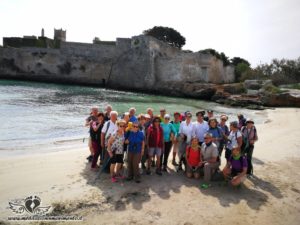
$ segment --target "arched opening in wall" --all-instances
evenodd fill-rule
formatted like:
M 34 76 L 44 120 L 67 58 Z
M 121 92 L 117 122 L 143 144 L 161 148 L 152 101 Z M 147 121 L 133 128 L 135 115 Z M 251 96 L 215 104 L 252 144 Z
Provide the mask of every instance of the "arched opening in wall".
M 104 88 L 106 84 L 106 80 L 104 79 L 102 79 L 102 85 Z

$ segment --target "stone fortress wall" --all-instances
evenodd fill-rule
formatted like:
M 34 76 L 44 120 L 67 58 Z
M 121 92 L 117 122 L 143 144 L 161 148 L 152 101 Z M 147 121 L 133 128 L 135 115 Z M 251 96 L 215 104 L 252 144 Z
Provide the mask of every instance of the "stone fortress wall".
M 188 53 L 168 45 L 152 37 L 141 35 L 130 38 L 117 38 L 115 42 L 100 42 L 96 44 L 69 42 L 60 41 L 60 48 L 46 48 L 24 47 L 19 48 L 7 47 L 0 48 L 0 78 L 9 78 L 83 84 L 125 89 L 150 91 L 168 88 L 168 84 L 179 85 L 186 83 L 230 83 L 235 81 L 234 70 L 232 66 L 223 67 L 223 62 L 210 55 L 197 53 Z

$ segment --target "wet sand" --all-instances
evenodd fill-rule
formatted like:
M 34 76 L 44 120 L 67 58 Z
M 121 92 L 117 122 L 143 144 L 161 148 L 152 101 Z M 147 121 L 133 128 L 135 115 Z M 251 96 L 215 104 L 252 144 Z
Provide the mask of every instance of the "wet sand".
M 200 189 L 200 181 L 193 180 L 175 172 L 173 167 L 161 177 L 154 174 L 150 176 L 143 175 L 141 184 L 126 181 L 112 184 L 107 174 L 101 174 L 100 178 L 95 180 L 97 173 L 90 171 L 90 164 L 86 163 L 87 148 L 67 151 L 21 156 L 1 156 L 0 163 L 0 219 L 5 225 L 8 216 L 16 216 L 8 207 L 8 202 L 18 199 L 23 199 L 33 194 L 38 196 L 42 199 L 41 206 L 53 205 L 55 215 L 77 215 L 82 216 L 84 221 L 75 224 L 217 224 L 299 224 L 300 218 L 300 154 L 300 116 L 299 109 L 289 108 L 279 108 L 281 109 L 261 111 L 257 113 L 266 113 L 268 117 L 266 123 L 257 126 L 259 140 L 256 144 L 254 152 L 254 170 L 255 178 L 247 180 L 240 189 L 224 186 L 222 182 L 214 182 L 209 189 Z M 74 222 L 64 222 L 60 224 L 74 224 Z M 52 224 L 60 223 L 51 221 Z

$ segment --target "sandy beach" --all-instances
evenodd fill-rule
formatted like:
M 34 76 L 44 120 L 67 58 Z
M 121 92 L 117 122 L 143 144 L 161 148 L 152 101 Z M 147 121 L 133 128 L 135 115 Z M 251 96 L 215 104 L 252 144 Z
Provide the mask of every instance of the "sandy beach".
M 12 156 L 2 155 L 0 161 L 0 220 L 0 224 L 15 224 L 15 222 L 8 222 L 7 217 L 16 215 L 9 208 L 9 202 L 23 199 L 31 195 L 36 195 L 41 198 L 43 206 L 53 206 L 55 215 L 77 215 L 83 217 L 83 221 L 75 224 L 183 224 L 187 225 L 200 224 L 299 224 L 300 218 L 300 138 L 300 109 L 290 108 L 279 108 L 256 112 L 267 114 L 267 121 L 263 124 L 256 125 L 258 131 L 259 141 L 255 144 L 254 157 L 254 171 L 255 177 L 246 181 L 240 189 L 234 189 L 216 182 L 208 189 L 200 189 L 200 181 L 188 179 L 182 174 L 176 173 L 171 165 L 169 172 L 161 177 L 156 175 L 142 176 L 142 183 L 138 184 L 124 181 L 112 184 L 107 174 L 103 174 L 95 181 L 97 173 L 90 171 L 90 166 L 85 159 L 89 148 L 57 152 L 18 156 Z M 41 224 L 59 224 L 59 222 L 44 222 Z M 63 224 L 74 224 L 74 222 L 63 222 Z

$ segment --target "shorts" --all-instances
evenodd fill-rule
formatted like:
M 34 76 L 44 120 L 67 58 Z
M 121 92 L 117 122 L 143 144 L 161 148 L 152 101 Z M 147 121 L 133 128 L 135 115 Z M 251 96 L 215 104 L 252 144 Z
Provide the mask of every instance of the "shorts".
M 159 157 L 162 155 L 162 148 L 154 147 L 150 147 L 148 151 L 148 155 L 150 156 L 154 156 L 155 155 Z
M 124 162 L 123 157 L 124 159 L 124 154 L 116 154 L 114 153 L 112 158 L 110 160 L 111 164 L 115 164 L 118 163 L 123 164 Z
M 187 162 L 186 168 L 186 172 L 189 173 L 196 174 L 194 173 L 200 174 L 200 171 L 201 167 L 191 167 L 190 164 L 189 166 Z

